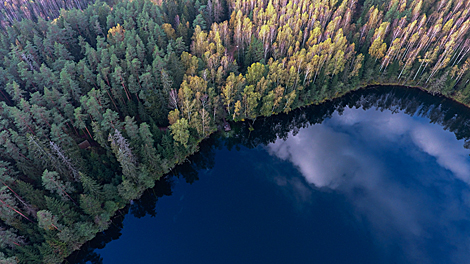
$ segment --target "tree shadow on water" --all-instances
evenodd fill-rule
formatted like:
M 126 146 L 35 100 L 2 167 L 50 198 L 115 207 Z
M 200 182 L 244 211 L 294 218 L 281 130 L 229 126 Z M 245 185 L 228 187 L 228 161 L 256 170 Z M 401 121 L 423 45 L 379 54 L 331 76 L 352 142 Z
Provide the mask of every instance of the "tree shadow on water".
M 295 110 L 287 114 L 280 114 L 266 118 L 259 118 L 254 122 L 249 121 L 233 124 L 232 131 L 229 136 L 223 132 L 216 134 L 201 142 L 199 151 L 187 159 L 185 163 L 177 166 L 167 175 L 156 182 L 155 187 L 144 192 L 143 196 L 119 212 L 108 229 L 100 233 L 92 240 L 83 245 L 81 250 L 73 253 L 65 263 L 103 263 L 103 259 L 95 250 L 104 248 L 106 244 L 120 237 L 124 218 L 127 212 L 138 218 L 148 215 L 156 217 L 156 203 L 160 197 L 171 195 L 175 183 L 174 179 L 182 177 L 186 182 L 191 184 L 198 180 L 200 170 L 213 168 L 215 163 L 215 149 L 224 147 L 228 149 L 242 147 L 253 148 L 263 144 L 268 144 L 278 139 L 287 138 L 291 133 L 295 135 L 301 128 L 320 123 L 329 118 L 336 113 L 341 114 L 346 107 L 367 109 L 374 108 L 381 111 L 388 110 L 395 112 L 403 112 L 409 115 L 429 118 L 429 122 L 442 125 L 444 129 L 453 132 L 457 139 L 465 139 L 465 148 L 470 148 L 470 109 L 451 100 L 431 95 L 416 89 L 389 86 L 365 89 L 354 92 L 340 98 L 319 105 L 307 107 Z
M 171 173 L 172 176 L 183 177 L 187 183 L 191 184 L 198 180 L 199 180 L 199 171 L 202 170 L 212 169 L 215 164 L 215 149 L 221 146 L 221 140 L 215 135 L 206 139 L 201 143 L 199 147 L 199 151 L 188 158 L 187 162 L 175 167 Z
M 84 263 L 103 264 L 103 258 L 95 250 L 105 248 L 106 244 L 117 239 L 122 235 L 123 223 L 125 216 L 129 213 L 137 218 L 141 218 L 147 215 L 154 217 L 157 215 L 156 204 L 159 198 L 172 195 L 172 189 L 175 184 L 174 177 L 183 177 L 187 183 L 191 184 L 199 179 L 198 171 L 204 169 L 211 169 L 214 165 L 215 151 L 215 146 L 219 145 L 220 141 L 216 137 L 205 140 L 200 146 L 200 151 L 188 158 L 187 162 L 181 165 L 176 166 L 168 175 L 166 175 L 156 182 L 154 188 L 146 190 L 140 199 L 133 201 L 132 204 L 119 211 L 112 221 L 108 229 L 102 232 L 98 233 L 94 239 L 84 244 L 79 251 L 74 252 L 67 258 L 66 263 L 75 263 L 80 264 Z
M 66 259 L 65 263 L 73 263 L 82 264 L 86 263 L 101 264 L 103 263 L 103 259 L 98 253 L 94 252 L 96 249 L 100 249 L 104 248 L 106 244 L 112 241 L 118 239 L 122 235 L 121 231 L 123 227 L 124 214 L 120 214 L 118 213 L 116 217 L 114 217 L 108 229 L 104 231 L 97 234 L 93 240 L 89 241 L 83 245 L 79 251 L 74 252 Z M 120 211 L 126 211 L 127 207 Z
M 134 217 L 138 218 L 142 218 L 148 214 L 153 217 L 157 216 L 156 215 L 156 203 L 158 199 L 164 196 L 172 196 L 172 184 L 170 179 L 166 177 L 157 182 L 156 183 L 154 188 L 145 191 L 141 198 L 138 200 L 134 201 L 130 208 L 130 212 Z
M 73 263 L 82 264 L 86 263 L 99 264 L 103 264 L 103 258 L 95 251 L 98 249 L 103 249 L 110 242 L 119 238 L 122 234 L 123 222 L 128 212 L 134 216 L 134 217 L 139 218 L 146 216 L 148 214 L 153 217 L 156 216 L 156 203 L 160 197 L 172 195 L 172 181 L 170 177 L 163 177 L 161 180 L 157 181 L 154 188 L 145 191 L 141 198 L 133 202 L 133 204 L 127 206 L 123 209 L 118 211 L 116 215 L 113 219 L 108 229 L 97 234 L 95 238 L 83 245 L 80 250 L 72 253 L 67 259 L 65 263 Z

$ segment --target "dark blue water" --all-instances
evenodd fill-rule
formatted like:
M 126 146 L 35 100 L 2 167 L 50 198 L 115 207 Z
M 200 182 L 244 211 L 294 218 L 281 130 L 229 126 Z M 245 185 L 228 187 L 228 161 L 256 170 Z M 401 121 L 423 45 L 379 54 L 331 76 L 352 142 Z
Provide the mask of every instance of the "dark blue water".
M 182 168 L 180 176 L 168 179 L 171 196 L 162 196 L 149 212 L 156 212 L 155 217 L 148 215 L 138 218 L 130 214 L 125 217 L 120 238 L 95 251 L 105 263 L 468 263 L 470 255 L 470 150 L 465 148 L 462 136 L 467 131 L 460 116 L 446 109 L 443 103 L 419 104 L 407 97 L 381 94 L 379 100 L 375 97 L 348 98 L 348 105 L 338 103 L 321 109 L 305 110 L 294 117 L 279 117 L 262 121 L 252 133 L 236 132 L 230 139 L 219 138 L 206 142 L 201 154 L 206 158 L 195 157 L 189 167 L 202 169 L 191 172 Z M 377 106 L 392 99 L 399 100 L 384 106 Z M 320 114 L 312 118 L 312 111 Z M 461 125 L 455 126 L 456 119 Z

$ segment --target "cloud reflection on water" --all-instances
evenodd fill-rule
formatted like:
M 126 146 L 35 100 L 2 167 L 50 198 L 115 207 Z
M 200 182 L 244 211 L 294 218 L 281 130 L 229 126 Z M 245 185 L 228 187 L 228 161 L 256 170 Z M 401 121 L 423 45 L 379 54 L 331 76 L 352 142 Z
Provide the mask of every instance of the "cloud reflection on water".
M 407 260 L 413 263 L 467 263 L 470 256 L 470 232 L 463 227 L 470 224 L 470 166 L 469 151 L 463 148 L 463 142 L 457 141 L 452 133 L 443 130 L 439 125 L 431 124 L 423 118 L 411 117 L 402 113 L 394 114 L 387 110 L 383 112 L 368 110 L 346 108 L 342 115 L 336 113 L 322 124 L 303 129 L 295 136 L 290 135 L 286 140 L 279 140 L 267 146 L 268 153 L 294 164 L 305 178 L 305 182 L 298 179 L 277 177 L 275 181 L 278 185 L 291 188 L 299 201 L 306 201 L 313 186 L 325 190 L 333 190 L 346 196 L 352 204 L 358 219 L 364 219 L 370 226 L 375 238 L 386 249 L 399 244 Z

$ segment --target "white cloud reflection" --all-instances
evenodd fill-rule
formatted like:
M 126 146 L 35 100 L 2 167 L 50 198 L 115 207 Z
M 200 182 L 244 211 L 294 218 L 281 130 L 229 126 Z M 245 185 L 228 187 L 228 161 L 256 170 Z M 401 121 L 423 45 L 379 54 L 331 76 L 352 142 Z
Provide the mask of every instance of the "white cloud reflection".
M 298 201 L 307 201 L 313 186 L 325 190 L 333 190 L 348 197 L 359 219 L 365 219 L 382 245 L 398 240 L 409 261 L 413 263 L 467 263 L 470 256 L 470 232 L 461 232 L 462 225 L 470 225 L 470 166 L 469 151 L 463 148 L 463 142 L 457 141 L 452 133 L 445 131 L 438 125 L 427 123 L 425 119 L 411 117 L 402 113 L 392 114 L 388 111 L 381 112 L 373 110 L 351 109 L 347 108 L 341 116 L 336 113 L 332 117 L 321 124 L 300 130 L 298 134 L 268 145 L 267 149 L 270 154 L 293 163 L 305 177 L 305 181 L 295 178 L 276 177 L 275 184 L 293 189 Z M 442 241 L 435 251 L 435 241 Z

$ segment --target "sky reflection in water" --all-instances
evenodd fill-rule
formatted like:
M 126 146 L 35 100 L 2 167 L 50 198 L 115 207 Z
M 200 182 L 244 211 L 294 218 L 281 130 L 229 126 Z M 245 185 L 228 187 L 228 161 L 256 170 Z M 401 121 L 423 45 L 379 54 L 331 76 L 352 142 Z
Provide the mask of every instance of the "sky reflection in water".
M 415 263 L 467 263 L 470 256 L 470 187 L 470 167 L 469 150 L 463 148 L 463 141 L 457 141 L 454 134 L 444 130 L 441 126 L 429 123 L 428 119 L 408 116 L 402 113 L 390 114 L 390 110 L 378 111 L 346 108 L 342 115 L 336 113 L 320 125 L 315 125 L 300 130 L 296 136 L 291 135 L 285 140 L 279 139 L 265 147 L 270 154 L 294 164 L 305 178 L 305 181 L 296 177 L 277 176 L 273 179 L 276 184 L 289 191 L 299 205 L 311 202 L 311 194 L 316 189 L 323 191 L 333 191 L 345 196 L 351 203 L 357 219 L 369 226 L 377 245 L 383 248 L 385 255 L 393 255 L 395 250 L 403 251 L 406 255 L 403 261 Z

